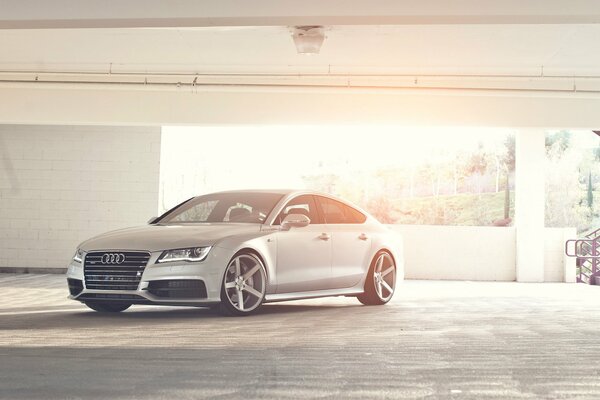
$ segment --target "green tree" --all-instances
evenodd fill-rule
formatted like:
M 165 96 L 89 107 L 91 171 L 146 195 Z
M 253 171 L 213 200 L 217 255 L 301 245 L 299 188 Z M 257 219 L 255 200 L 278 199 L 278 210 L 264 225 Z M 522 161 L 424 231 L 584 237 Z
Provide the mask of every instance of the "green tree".
M 483 143 L 479 143 L 478 148 L 471 156 L 468 161 L 466 166 L 466 170 L 470 175 L 475 177 L 476 181 L 478 195 L 481 195 L 483 183 L 483 178 L 488 168 L 488 158 L 484 148 Z
M 568 131 L 564 130 L 552 133 L 546 135 L 545 144 L 547 152 L 553 151 L 558 153 L 558 156 L 562 155 L 569 147 L 571 143 L 571 138 L 572 134 Z
M 507 220 L 510 215 L 510 176 L 514 173 L 516 164 L 515 153 L 515 136 L 511 134 L 512 135 L 508 135 L 505 141 L 505 145 L 506 151 L 503 160 L 506 172 L 505 200 L 504 203 L 504 219 Z
M 593 209 L 593 191 L 592 178 L 592 174 L 590 170 L 588 178 L 587 197 L 587 204 L 590 209 Z
M 577 227 L 579 232 L 587 231 L 592 223 L 593 210 L 588 206 L 586 196 L 589 177 L 581 176 L 581 171 L 590 171 L 593 166 L 589 164 L 591 152 L 582 152 L 580 148 L 570 147 L 565 148 L 564 144 L 557 140 L 547 151 L 545 180 L 546 192 L 546 206 L 545 219 L 547 227 Z

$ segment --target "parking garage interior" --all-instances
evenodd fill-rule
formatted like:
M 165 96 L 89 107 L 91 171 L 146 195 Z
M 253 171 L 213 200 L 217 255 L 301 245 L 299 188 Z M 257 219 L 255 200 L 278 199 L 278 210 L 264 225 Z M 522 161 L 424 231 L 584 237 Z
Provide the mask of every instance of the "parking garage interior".
M 594 1 L 498 2 L 390 1 L 301 2 L 263 0 L 249 4 L 232 1 L 181 1 L 176 5 L 130 0 L 110 8 L 102 1 L 59 0 L 52 5 L 39 0 L 6 1 L 0 16 L 0 296 L 0 398 L 423 398 L 545 398 L 599 398 L 597 329 L 600 298 L 592 276 L 581 282 L 581 262 L 565 253 L 565 244 L 599 228 L 597 217 L 548 223 L 549 186 L 566 163 L 549 164 L 549 137 L 560 131 L 596 144 L 593 130 L 600 126 L 600 58 L 598 48 L 600 8 Z M 65 269 L 80 241 L 110 230 L 140 225 L 191 196 L 222 190 L 273 187 L 306 187 L 315 176 L 350 175 L 345 183 L 318 187 L 337 195 L 360 192 L 363 197 L 391 187 L 374 184 L 373 176 L 422 162 L 421 150 L 434 143 L 447 151 L 463 141 L 474 148 L 496 136 L 514 138 L 514 172 L 506 182 L 491 172 L 490 191 L 503 205 L 505 184 L 510 212 L 479 223 L 446 224 L 387 222 L 404 240 L 405 280 L 390 303 L 382 308 L 361 306 L 356 299 L 341 297 L 268 304 L 256 315 L 241 319 L 221 317 L 205 308 L 135 306 L 119 315 L 97 314 L 68 299 Z M 577 206 L 585 207 L 595 194 L 597 159 L 587 163 L 579 181 L 565 169 L 562 173 L 589 193 Z M 304 44 L 298 37 L 310 31 L 319 37 Z M 407 177 L 398 193 L 413 193 Z

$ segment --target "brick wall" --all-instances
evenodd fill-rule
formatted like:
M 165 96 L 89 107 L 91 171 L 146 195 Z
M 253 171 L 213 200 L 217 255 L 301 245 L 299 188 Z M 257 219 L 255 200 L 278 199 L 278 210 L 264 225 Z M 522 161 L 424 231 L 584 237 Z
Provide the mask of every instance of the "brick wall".
M 142 224 L 157 213 L 159 180 L 160 142 L 160 127 L 51 126 L 0 125 L 0 269 L 65 268 L 78 243 L 92 236 L 109 230 Z

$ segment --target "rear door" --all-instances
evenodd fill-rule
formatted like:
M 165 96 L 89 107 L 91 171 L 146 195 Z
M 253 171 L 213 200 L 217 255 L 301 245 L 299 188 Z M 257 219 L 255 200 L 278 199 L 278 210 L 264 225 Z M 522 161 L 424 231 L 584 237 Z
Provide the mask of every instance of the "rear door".
M 327 226 L 327 231 L 331 233 L 332 257 L 332 271 L 331 288 L 347 288 L 358 284 L 364 275 L 370 262 L 369 257 L 371 246 L 371 239 L 365 225 L 366 216 L 359 211 L 341 202 L 321 196 L 316 196 L 320 208 Z

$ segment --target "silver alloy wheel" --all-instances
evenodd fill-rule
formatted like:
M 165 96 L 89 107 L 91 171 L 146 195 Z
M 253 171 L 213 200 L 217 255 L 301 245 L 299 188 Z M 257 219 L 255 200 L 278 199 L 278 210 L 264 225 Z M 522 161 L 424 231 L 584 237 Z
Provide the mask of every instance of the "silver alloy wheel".
M 374 270 L 374 275 L 373 277 L 375 285 L 375 289 L 378 297 L 385 302 L 389 301 L 393 295 L 395 288 L 396 274 L 396 270 L 394 262 L 391 256 L 386 253 L 381 253 L 377 259 Z
M 234 258 L 227 267 L 224 280 L 225 292 L 230 303 L 235 309 L 241 312 L 249 312 L 260 306 L 264 298 L 266 287 L 266 278 L 264 268 L 260 260 L 256 257 L 250 254 L 241 254 Z

